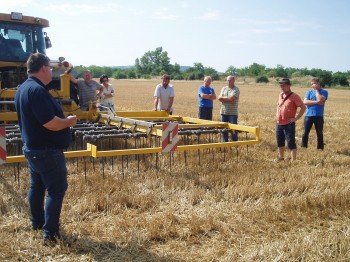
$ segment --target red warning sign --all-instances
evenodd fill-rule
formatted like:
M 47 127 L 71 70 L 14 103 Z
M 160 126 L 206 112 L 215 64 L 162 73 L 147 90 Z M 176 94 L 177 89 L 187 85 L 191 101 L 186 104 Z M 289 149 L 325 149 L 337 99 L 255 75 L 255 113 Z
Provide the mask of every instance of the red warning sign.
M 0 127 L 0 164 L 4 164 L 6 161 L 6 136 L 5 127 Z
M 162 127 L 162 152 L 171 152 L 176 150 L 177 149 L 178 139 L 178 124 L 176 123 L 164 123 Z

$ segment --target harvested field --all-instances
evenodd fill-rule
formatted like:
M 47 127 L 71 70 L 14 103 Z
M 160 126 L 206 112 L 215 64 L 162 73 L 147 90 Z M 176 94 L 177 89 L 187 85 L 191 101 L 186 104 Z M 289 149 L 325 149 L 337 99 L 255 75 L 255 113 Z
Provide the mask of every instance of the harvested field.
M 289 154 L 284 162 L 275 163 L 277 148 L 275 141 L 275 113 L 277 99 L 280 89 L 277 85 L 254 84 L 238 79 L 236 84 L 241 90 L 238 124 L 261 127 L 261 143 L 253 146 L 214 151 L 208 150 L 188 152 L 185 165 L 183 154 L 175 153 L 169 166 L 170 155 L 160 155 L 155 166 L 156 156 L 147 157 L 145 161 L 138 161 L 133 157 L 98 160 L 91 164 L 91 159 L 68 160 L 69 186 L 65 199 L 61 219 L 61 227 L 64 235 L 77 237 L 77 241 L 70 246 L 59 245 L 53 248 L 42 246 L 42 233 L 31 231 L 27 199 L 28 183 L 28 169 L 21 165 L 18 179 L 16 166 L 0 166 L 0 261 L 7 261 L 323 261 L 350 261 L 350 139 L 347 133 L 350 127 L 350 91 L 329 89 L 329 99 L 326 103 L 324 133 L 325 151 L 316 151 L 316 133 L 312 129 L 308 149 L 301 149 L 302 121 L 297 122 L 298 160 L 290 162 Z M 116 109 L 126 111 L 149 110 L 153 108 L 153 92 L 158 80 L 111 80 L 116 92 Z M 197 117 L 197 88 L 203 82 L 195 81 L 171 81 L 175 88 L 174 115 Z M 214 81 L 212 85 L 218 95 L 225 83 Z M 214 120 L 219 120 L 219 101 L 214 101 Z M 308 89 L 295 86 L 291 89 L 302 97 Z

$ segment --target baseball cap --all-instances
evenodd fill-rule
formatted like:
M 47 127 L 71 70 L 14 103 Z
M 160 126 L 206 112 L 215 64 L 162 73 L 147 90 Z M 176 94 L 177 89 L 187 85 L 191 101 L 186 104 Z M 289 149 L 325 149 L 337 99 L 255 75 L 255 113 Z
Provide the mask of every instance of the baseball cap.
M 290 79 L 288 78 L 284 78 L 278 82 L 280 83 L 278 84 L 282 85 L 286 84 L 287 85 L 291 85 Z

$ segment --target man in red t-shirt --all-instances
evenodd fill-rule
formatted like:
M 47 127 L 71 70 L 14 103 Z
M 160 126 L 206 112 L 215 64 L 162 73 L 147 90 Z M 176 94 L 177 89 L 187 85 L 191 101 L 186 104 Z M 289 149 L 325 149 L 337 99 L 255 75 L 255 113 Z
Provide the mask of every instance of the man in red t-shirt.
M 283 78 L 279 83 L 282 91 L 279 96 L 277 107 L 277 116 L 276 133 L 276 137 L 278 148 L 278 160 L 284 160 L 285 144 L 286 139 L 288 147 L 291 151 L 291 159 L 292 161 L 296 159 L 296 151 L 297 153 L 295 138 L 295 122 L 302 117 L 306 109 L 306 107 L 300 97 L 296 94 L 291 91 L 291 81 L 287 78 Z M 297 110 L 298 106 L 300 109 L 297 115 Z

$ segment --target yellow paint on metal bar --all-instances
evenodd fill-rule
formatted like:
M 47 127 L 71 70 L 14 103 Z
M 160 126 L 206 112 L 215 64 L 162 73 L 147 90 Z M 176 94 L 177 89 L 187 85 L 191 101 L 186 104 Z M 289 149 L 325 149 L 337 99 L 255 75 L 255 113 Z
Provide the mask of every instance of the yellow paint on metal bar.
M 2 89 L 0 93 L 0 98 L 14 98 L 16 93 L 17 89 Z
M 162 148 L 160 147 L 156 147 L 152 148 L 146 148 L 132 149 L 118 150 L 100 151 L 96 151 L 96 154 L 92 157 L 110 157 L 115 156 L 134 155 L 147 154 L 158 153 L 162 151 Z
M 0 112 L 0 117 L 1 121 L 0 122 L 5 121 L 5 122 L 8 121 L 16 121 L 18 120 L 17 113 L 15 112 Z
M 8 164 L 13 163 L 26 162 L 26 157 L 25 159 L 24 155 L 19 155 L 17 156 L 7 156 L 6 159 L 5 163 L 10 163 Z
M 53 89 L 49 91 L 52 96 L 56 98 L 65 99 L 70 99 L 70 76 L 65 74 L 61 74 L 63 75 L 60 75 L 60 90 L 55 90 Z
M 166 117 L 170 115 L 165 111 L 117 111 L 116 114 L 121 117 L 133 118 L 142 117 Z
M 146 116 L 144 117 L 133 117 L 133 119 L 148 121 L 167 121 L 167 120 L 176 121 L 176 119 L 174 120 L 174 117 L 168 116 L 160 117 L 156 117 Z
M 102 151 L 97 151 L 96 147 L 94 146 L 96 150 L 93 150 L 92 156 L 96 158 L 101 157 L 123 156 L 126 155 L 134 155 L 147 154 L 158 153 L 162 152 L 162 147 L 147 148 L 131 149 L 114 150 Z M 247 140 L 243 141 L 230 142 L 216 143 L 202 144 L 188 145 L 184 145 L 178 146 L 176 151 L 182 152 L 183 151 L 194 150 L 214 148 L 233 147 L 238 146 L 242 146 L 251 145 L 259 143 L 257 140 Z
M 214 143 L 203 144 L 187 145 L 179 146 L 177 147 L 177 151 L 198 150 L 199 149 L 217 148 L 228 147 L 242 146 L 251 145 L 259 143 L 259 141 L 255 140 L 245 140 L 243 141 L 230 142 Z
M 74 151 L 70 151 L 64 152 L 65 158 L 74 158 L 79 157 L 92 156 L 92 148 L 93 146 L 89 143 L 87 143 L 87 149 L 85 150 Z M 5 163 L 11 164 L 10 163 L 26 162 L 26 159 L 24 155 L 20 155 L 16 156 L 7 156 L 6 159 Z
M 188 124 L 190 123 L 183 124 L 179 124 L 179 129 L 191 129 L 208 128 L 224 128 L 228 125 L 220 122 L 216 122 L 216 123 L 211 122 L 210 124 L 194 123 Z

